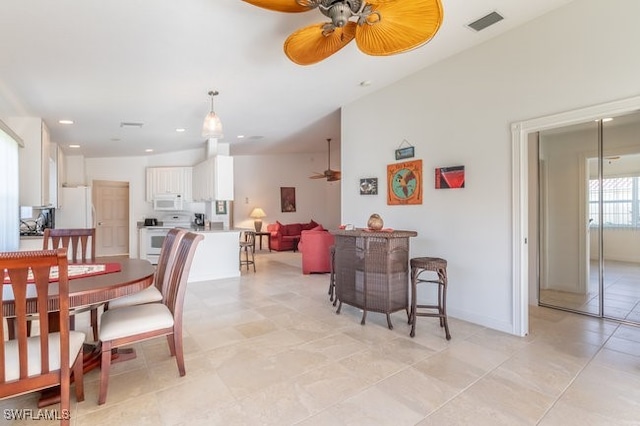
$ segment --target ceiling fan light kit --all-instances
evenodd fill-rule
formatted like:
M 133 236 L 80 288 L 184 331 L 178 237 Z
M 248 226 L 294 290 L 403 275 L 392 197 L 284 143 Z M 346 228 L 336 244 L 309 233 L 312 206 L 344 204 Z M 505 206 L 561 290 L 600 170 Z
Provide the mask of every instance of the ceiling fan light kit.
M 291 13 L 305 12 L 316 8 L 332 21 L 316 24 L 297 30 L 288 37 L 284 44 L 284 52 L 290 60 L 299 65 L 310 65 L 325 59 L 338 51 L 355 38 L 358 48 L 365 54 L 376 56 L 386 56 L 405 52 L 416 48 L 430 41 L 440 28 L 443 18 L 443 10 L 440 0 L 264 0 L 242 0 L 248 3 L 270 10 Z

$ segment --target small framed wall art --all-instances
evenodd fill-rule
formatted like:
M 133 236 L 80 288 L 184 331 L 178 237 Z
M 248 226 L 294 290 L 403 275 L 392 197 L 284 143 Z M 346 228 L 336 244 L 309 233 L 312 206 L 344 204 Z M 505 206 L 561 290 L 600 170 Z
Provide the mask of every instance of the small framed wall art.
M 435 169 L 435 189 L 444 189 L 465 188 L 465 166 L 453 166 L 451 167 L 441 167 Z
M 378 178 L 361 178 L 360 181 L 360 195 L 378 195 Z
M 408 146 L 410 147 L 405 147 L 397 149 L 396 148 L 395 155 L 395 159 L 398 160 L 409 158 L 413 158 L 415 155 L 415 150 L 413 146 Z
M 295 187 L 280 187 L 281 197 L 281 212 L 296 212 L 296 204 Z
M 414 160 L 414 161 L 392 164 L 387 165 L 387 205 L 405 205 L 422 204 L 422 160 Z
M 218 215 L 223 215 L 227 214 L 227 212 L 226 201 L 221 200 L 217 200 L 215 203 L 215 213 Z

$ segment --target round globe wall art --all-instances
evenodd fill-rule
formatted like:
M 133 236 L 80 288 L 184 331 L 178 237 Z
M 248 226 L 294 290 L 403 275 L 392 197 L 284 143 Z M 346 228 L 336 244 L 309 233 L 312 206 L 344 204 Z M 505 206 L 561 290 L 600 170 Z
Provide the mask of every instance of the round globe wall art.
M 387 205 L 405 205 L 422 204 L 422 160 L 416 160 L 412 161 L 392 164 L 387 165 Z

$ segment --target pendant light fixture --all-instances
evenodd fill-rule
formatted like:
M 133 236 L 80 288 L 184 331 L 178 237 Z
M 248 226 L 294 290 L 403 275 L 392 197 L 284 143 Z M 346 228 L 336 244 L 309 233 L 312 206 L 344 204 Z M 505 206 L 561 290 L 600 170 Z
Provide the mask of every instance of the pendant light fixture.
M 211 110 L 205 118 L 203 125 L 202 136 L 208 138 L 223 138 L 222 125 L 220 118 L 214 111 L 213 98 L 220 93 L 217 91 L 209 91 L 208 94 L 211 99 Z

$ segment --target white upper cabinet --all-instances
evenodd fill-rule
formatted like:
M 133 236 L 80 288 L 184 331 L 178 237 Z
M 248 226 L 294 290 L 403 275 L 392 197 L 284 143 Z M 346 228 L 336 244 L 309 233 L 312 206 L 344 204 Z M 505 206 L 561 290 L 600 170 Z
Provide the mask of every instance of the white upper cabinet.
M 33 117 L 9 117 L 5 122 L 14 132 L 22 138 L 25 146 L 19 149 L 19 191 L 20 205 L 29 206 L 56 206 L 57 182 L 57 146 L 50 141 L 49 130 L 41 118 Z
M 234 178 L 233 157 L 220 155 L 210 157 L 206 160 L 196 165 L 193 170 L 193 201 L 233 200 L 234 196 Z
M 192 201 L 192 167 L 150 167 L 146 169 L 146 201 L 151 202 L 155 194 L 181 194 L 185 202 Z

